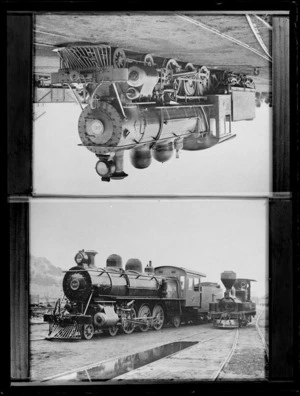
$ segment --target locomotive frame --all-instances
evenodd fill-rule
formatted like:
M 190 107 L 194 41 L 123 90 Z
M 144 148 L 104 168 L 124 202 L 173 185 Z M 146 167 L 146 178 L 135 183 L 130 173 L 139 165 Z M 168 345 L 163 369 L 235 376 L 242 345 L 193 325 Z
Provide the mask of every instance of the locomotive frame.
M 49 332 L 48 339 L 91 339 L 94 334 L 105 332 L 114 337 L 120 329 L 126 334 L 130 334 L 137 329 L 144 332 L 151 328 L 159 331 L 165 323 L 170 323 L 176 328 L 180 326 L 181 322 L 199 324 L 205 322 L 209 319 L 209 306 L 202 303 L 202 292 L 201 279 L 206 274 L 173 266 L 160 266 L 153 269 L 151 263 L 142 272 L 142 265 L 138 259 L 129 259 L 124 270 L 120 256 L 116 255 L 108 256 L 106 268 L 95 268 L 94 259 L 97 252 L 80 250 L 75 257 L 76 266 L 66 271 L 63 281 L 64 296 L 62 300 L 58 299 L 53 312 L 44 315 L 44 320 L 49 323 Z
M 51 75 L 51 83 L 62 88 L 68 86 L 82 109 L 78 123 L 78 131 L 82 146 L 95 154 L 98 159 L 95 168 L 102 181 L 121 180 L 129 176 L 124 170 L 124 152 L 129 150 L 132 166 L 140 170 L 150 166 L 152 158 L 160 162 L 169 161 L 175 151 L 178 159 L 180 150 L 204 150 L 235 137 L 231 132 L 231 122 L 254 118 L 255 97 L 255 85 L 252 78 L 242 73 L 238 74 L 222 69 L 208 69 L 205 65 L 201 65 L 178 61 L 172 58 L 164 58 L 117 48 L 106 44 L 76 43 L 55 48 L 60 60 L 60 69 Z M 87 104 L 84 109 L 80 102 Z

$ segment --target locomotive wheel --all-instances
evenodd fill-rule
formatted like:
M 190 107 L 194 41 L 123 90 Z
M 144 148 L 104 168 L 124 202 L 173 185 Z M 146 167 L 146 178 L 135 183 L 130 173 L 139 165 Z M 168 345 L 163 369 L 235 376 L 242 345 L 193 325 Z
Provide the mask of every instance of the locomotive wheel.
M 134 331 L 135 327 L 135 324 L 131 322 L 126 320 L 127 319 L 134 319 L 136 316 L 136 312 L 134 308 L 132 308 L 131 312 L 125 313 L 125 318 L 123 317 L 124 320 L 122 320 L 122 329 L 125 334 L 130 334 Z
M 178 328 L 180 326 L 181 322 L 180 316 L 174 316 L 172 319 L 172 325 L 176 328 Z
M 140 308 L 138 312 L 138 317 L 146 317 L 144 318 L 151 316 L 151 312 L 150 308 L 148 304 L 143 304 Z M 140 325 L 139 327 L 140 331 L 144 332 L 148 331 L 149 327 L 148 325 Z
M 190 77 L 188 80 L 183 81 L 183 90 L 185 95 L 188 96 L 194 96 L 196 92 L 197 84 L 197 82 L 192 80 Z M 192 63 L 187 63 L 185 67 L 186 72 L 195 71 L 195 68 Z
M 125 68 L 126 66 L 126 55 L 123 49 L 119 48 L 117 48 L 114 50 L 113 57 L 113 66 L 117 68 Z
M 152 315 L 155 319 L 154 320 L 154 324 L 153 326 L 155 330 L 159 330 L 163 327 L 164 321 L 164 311 L 162 306 L 158 304 L 154 307 L 152 314 Z
M 210 72 L 206 66 L 202 66 L 198 71 L 198 73 L 197 73 L 201 80 L 201 81 L 196 83 L 197 89 L 199 95 L 204 95 L 208 88 L 209 88 L 210 82 Z
M 83 325 L 82 334 L 82 338 L 85 338 L 83 339 L 89 340 L 93 337 L 94 333 L 94 326 L 91 324 L 85 324 Z
M 167 74 L 167 83 L 170 82 L 172 81 L 170 80 L 173 72 L 175 73 L 181 71 L 181 67 L 180 66 L 177 62 L 176 60 L 171 58 L 172 59 L 166 60 L 164 62 Z M 182 85 L 182 80 L 173 79 L 173 88 L 175 89 L 176 93 L 177 94 L 178 94 Z
M 114 325 L 115 326 L 110 326 L 108 329 L 108 334 L 109 332 L 110 336 L 115 336 L 118 332 L 118 326 Z
M 146 54 L 144 57 L 144 66 L 154 66 L 154 60 L 151 54 Z

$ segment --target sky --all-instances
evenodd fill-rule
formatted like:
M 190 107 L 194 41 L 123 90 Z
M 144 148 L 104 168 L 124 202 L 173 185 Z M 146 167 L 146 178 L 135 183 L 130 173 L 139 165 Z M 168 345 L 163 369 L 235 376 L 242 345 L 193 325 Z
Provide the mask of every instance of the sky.
M 129 160 L 129 152 L 125 152 L 124 171 L 130 175 L 122 180 L 111 180 L 111 182 L 102 182 L 95 170 L 97 159 L 93 153 L 80 145 L 81 141 L 78 134 L 77 124 L 81 110 L 78 104 L 73 103 L 34 104 L 34 116 L 35 120 L 33 126 L 34 133 L 33 150 L 33 190 L 36 195 L 108 195 L 214 195 L 266 196 L 270 194 L 271 173 L 272 109 L 265 104 L 256 109 L 256 118 L 251 121 L 240 121 L 232 123 L 232 132 L 238 136 L 233 139 L 206 150 L 193 152 L 181 151 L 178 160 L 174 155 L 169 161 L 162 164 L 154 160 L 148 169 L 134 169 Z
M 258 280 L 253 283 L 253 295 L 264 296 L 267 292 L 266 288 L 268 261 L 268 204 L 266 199 L 237 199 L 233 200 L 223 199 L 132 199 L 128 200 L 88 199 L 42 199 L 34 198 L 30 205 L 30 253 L 36 257 L 45 257 L 54 265 L 66 270 L 74 266 L 74 255 L 81 249 L 98 251 L 95 260 L 96 267 L 105 267 L 106 258 L 111 254 L 119 254 L 123 260 L 123 267 L 129 258 L 140 258 L 144 268 L 150 259 L 154 267 L 164 265 L 173 265 L 203 272 L 208 276 L 202 280 L 220 283 L 220 274 L 225 270 L 235 271 L 238 276 Z

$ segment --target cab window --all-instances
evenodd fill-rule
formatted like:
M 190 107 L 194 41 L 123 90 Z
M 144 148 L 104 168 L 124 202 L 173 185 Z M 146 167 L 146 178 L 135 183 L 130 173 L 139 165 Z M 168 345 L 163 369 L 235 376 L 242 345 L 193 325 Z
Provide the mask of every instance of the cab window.
M 188 278 L 188 288 L 189 290 L 193 290 L 193 278 L 189 277 Z
M 180 276 L 180 284 L 181 290 L 184 290 L 185 286 L 185 276 Z
M 194 291 L 199 291 L 200 289 L 200 279 L 196 277 L 194 279 Z

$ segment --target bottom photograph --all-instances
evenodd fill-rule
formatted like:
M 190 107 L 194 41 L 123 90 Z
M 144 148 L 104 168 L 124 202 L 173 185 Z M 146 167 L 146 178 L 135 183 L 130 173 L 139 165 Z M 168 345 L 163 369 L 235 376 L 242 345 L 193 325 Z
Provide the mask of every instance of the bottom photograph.
M 268 200 L 263 198 L 255 199 L 132 199 L 128 200 L 88 199 L 34 199 L 30 204 L 30 380 L 47 385 L 86 383 L 126 383 L 184 381 L 268 381 L 268 345 L 269 341 L 268 306 Z

